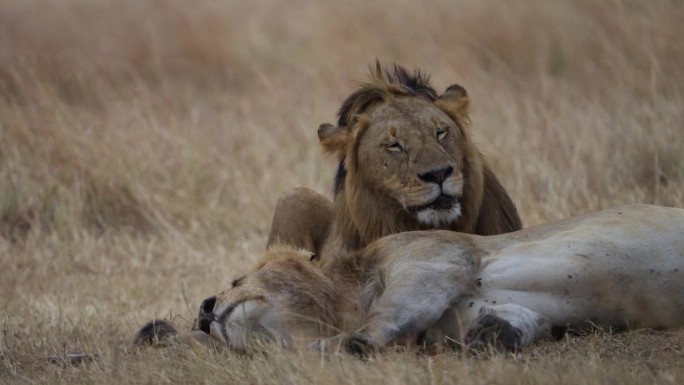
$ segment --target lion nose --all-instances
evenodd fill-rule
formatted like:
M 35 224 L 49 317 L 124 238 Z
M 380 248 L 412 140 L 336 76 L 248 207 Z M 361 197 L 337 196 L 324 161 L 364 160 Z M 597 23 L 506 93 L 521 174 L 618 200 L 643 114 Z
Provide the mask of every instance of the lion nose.
M 422 180 L 429 183 L 436 183 L 440 185 L 451 175 L 453 171 L 453 167 L 449 166 L 444 168 L 430 171 L 423 173 L 417 175 Z
M 217 297 L 215 296 L 211 296 L 203 301 L 200 306 L 198 320 L 199 325 L 199 329 L 206 334 L 210 334 L 210 326 L 214 319 L 214 315 L 213 310 L 216 303 Z

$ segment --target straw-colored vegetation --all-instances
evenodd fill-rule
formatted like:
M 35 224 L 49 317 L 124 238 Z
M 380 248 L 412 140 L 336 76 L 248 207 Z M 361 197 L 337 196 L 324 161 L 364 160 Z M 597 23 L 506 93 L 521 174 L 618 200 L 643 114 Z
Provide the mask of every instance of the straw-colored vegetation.
M 259 257 L 264 247 L 272 212 L 280 192 L 302 184 L 329 194 L 335 169 L 334 161 L 321 156 L 315 131 L 320 123 L 333 121 L 338 105 L 365 75 L 374 59 L 426 69 L 440 91 L 455 81 L 465 86 L 474 101 L 473 128 L 478 143 L 516 202 L 527 226 L 620 204 L 638 202 L 684 207 L 684 3 L 670 0 L 562 1 L 529 0 L 499 1 L 370 2 L 359 0 L 336 2 L 281 1 L 7 0 L 0 4 L 0 383 L 181 383 L 208 382 L 349 384 L 354 383 L 684 383 L 684 331 L 600 333 L 536 345 L 517 355 L 387 353 L 367 364 L 346 356 L 325 359 L 296 351 L 249 357 L 198 347 L 136 350 L 129 346 L 134 331 L 150 318 L 171 318 L 179 328 L 188 328 L 202 298 L 221 289 Z M 47 355 L 82 351 L 94 356 L 94 361 L 75 366 L 47 363 Z

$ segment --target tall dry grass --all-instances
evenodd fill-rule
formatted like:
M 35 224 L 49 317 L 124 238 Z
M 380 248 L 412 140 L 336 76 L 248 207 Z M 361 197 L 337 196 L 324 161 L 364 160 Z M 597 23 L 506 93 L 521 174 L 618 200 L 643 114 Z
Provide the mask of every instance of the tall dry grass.
M 159 351 L 132 351 L 128 341 L 137 327 L 152 317 L 173 318 L 179 327 L 188 327 L 199 300 L 223 287 L 258 257 L 264 246 L 273 208 L 280 193 L 301 184 L 329 193 L 335 164 L 320 154 L 315 133 L 319 123 L 333 121 L 336 108 L 375 59 L 426 69 L 439 90 L 456 81 L 466 87 L 474 100 L 473 128 L 477 141 L 517 203 L 526 226 L 619 204 L 641 202 L 684 207 L 684 5 L 677 1 L 517 0 L 513 1 L 343 2 L 88 0 L 8 0 L 0 3 L 0 267 L 0 381 L 10 383 L 152 382 L 359 383 L 531 382 L 536 383 L 680 383 L 684 377 L 681 364 L 684 341 L 682 332 L 611 335 L 603 333 L 536 346 L 520 356 L 486 356 L 389 354 L 368 365 L 346 357 L 324 360 L 298 353 L 277 353 L 261 357 L 237 357 L 221 351 L 182 347 Z M 98 355 L 93 363 L 76 367 L 47 364 L 44 356 L 79 350 Z

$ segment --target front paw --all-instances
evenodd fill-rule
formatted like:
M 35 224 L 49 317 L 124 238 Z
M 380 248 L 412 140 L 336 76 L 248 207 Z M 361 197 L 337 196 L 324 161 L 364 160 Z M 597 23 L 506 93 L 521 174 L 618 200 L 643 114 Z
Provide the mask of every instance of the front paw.
M 369 335 L 361 333 L 356 333 L 344 339 L 342 343 L 347 353 L 351 354 L 359 358 L 365 359 L 371 356 L 376 352 L 379 351 L 379 347 L 372 339 Z
M 507 321 L 501 318 L 491 314 L 485 314 L 480 316 L 466 334 L 466 342 L 468 347 L 475 349 L 487 346 L 492 346 L 498 351 L 518 351 L 522 345 L 522 331 L 512 325 Z
M 162 347 L 167 346 L 178 340 L 178 333 L 174 326 L 167 320 L 155 319 L 145 324 L 136 334 L 132 343 L 137 346 L 150 345 L 158 347 Z

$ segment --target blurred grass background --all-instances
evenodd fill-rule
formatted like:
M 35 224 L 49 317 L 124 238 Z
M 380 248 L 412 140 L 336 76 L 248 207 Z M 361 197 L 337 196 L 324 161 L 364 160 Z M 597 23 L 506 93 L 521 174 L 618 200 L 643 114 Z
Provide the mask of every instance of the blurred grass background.
M 207 381 L 229 378 L 255 382 L 246 366 L 266 367 L 274 362 L 234 363 L 228 355 L 171 351 L 146 360 L 127 350 L 128 339 L 139 325 L 153 317 L 173 317 L 180 327 L 188 327 L 200 299 L 221 289 L 259 257 L 264 246 L 275 201 L 283 191 L 303 184 L 330 195 L 335 164 L 318 149 L 316 130 L 321 122 L 333 122 L 339 104 L 365 77 L 374 59 L 427 71 L 439 92 L 454 82 L 465 86 L 473 100 L 472 127 L 476 140 L 518 206 L 526 226 L 626 203 L 640 202 L 684 207 L 684 3 L 676 0 L 577 0 L 445 1 L 304 1 L 60 0 L 7 0 L 0 2 L 0 316 L 2 325 L 0 380 L 9 382 L 104 381 L 102 375 L 128 382 L 176 382 L 179 378 L 202 383 L 200 368 L 216 375 Z M 39 357 L 72 349 L 97 353 L 103 358 L 83 372 L 43 365 Z M 612 374 L 599 349 L 578 344 L 573 365 L 600 371 L 588 383 Z M 315 380 L 328 374 L 326 365 L 288 371 L 286 358 L 279 358 L 284 370 L 269 374 L 264 382 Z M 624 377 L 621 381 L 676 380 L 684 375 L 681 366 L 669 378 L 661 370 Z M 682 358 L 682 334 L 677 332 L 663 339 L 676 344 L 663 352 L 665 362 Z M 499 358 L 490 376 L 519 371 L 521 361 Z M 408 354 L 385 359 L 419 371 L 429 364 Z M 652 337 L 637 334 L 613 340 L 613 347 L 633 341 L 648 347 Z M 653 357 L 619 356 L 619 365 L 653 364 Z M 471 384 L 484 379 L 466 363 L 458 361 Z M 548 361 L 542 359 L 530 369 L 542 381 Z M 362 365 L 359 379 L 375 370 Z M 377 370 L 392 371 L 394 363 Z M 411 382 L 404 375 L 394 382 Z M 156 368 L 150 374 L 142 364 Z

